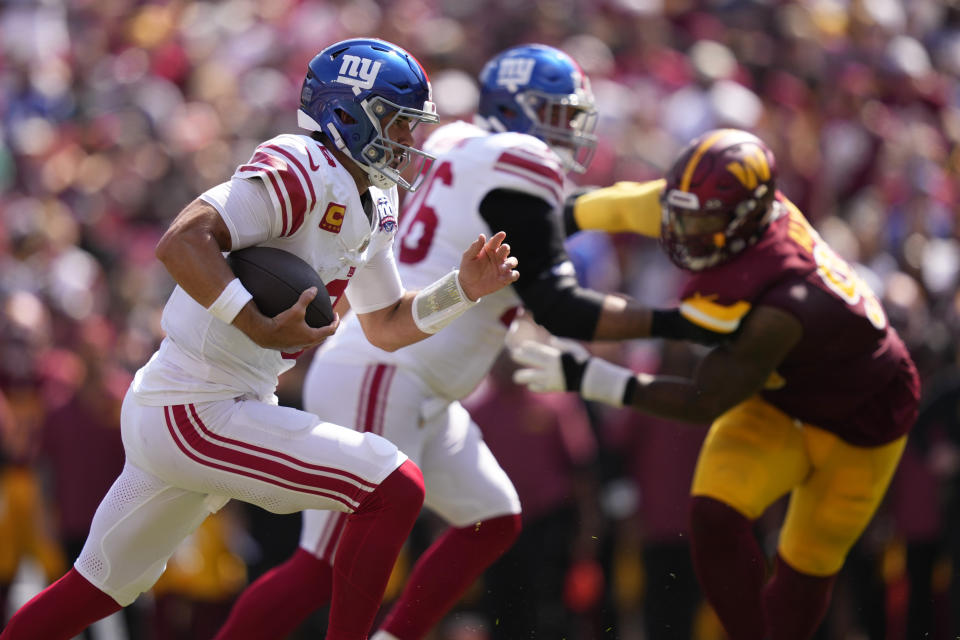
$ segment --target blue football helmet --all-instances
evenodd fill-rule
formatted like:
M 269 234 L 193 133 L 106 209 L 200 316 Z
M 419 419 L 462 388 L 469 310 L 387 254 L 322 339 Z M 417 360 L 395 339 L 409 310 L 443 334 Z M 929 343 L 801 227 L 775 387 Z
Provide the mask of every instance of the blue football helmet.
M 302 87 L 298 123 L 301 128 L 323 133 L 366 172 L 372 185 L 385 190 L 397 184 L 412 192 L 432 156 L 391 138 L 389 133 L 392 126 L 407 127 L 411 131 L 421 122 L 435 124 L 439 122 L 428 76 L 418 61 L 400 47 L 379 39 L 351 39 L 336 43 L 324 49 L 309 62 L 307 74 Z M 420 161 L 409 181 L 400 175 L 415 159 Z
M 480 96 L 477 122 L 492 131 L 509 131 L 530 134 L 546 142 L 561 158 L 566 169 L 581 173 L 585 171 L 593 156 L 596 146 L 595 130 L 597 122 L 597 114 L 589 81 L 580 68 L 568 55 L 555 48 L 538 44 L 527 44 L 508 49 L 487 62 L 480 75 Z

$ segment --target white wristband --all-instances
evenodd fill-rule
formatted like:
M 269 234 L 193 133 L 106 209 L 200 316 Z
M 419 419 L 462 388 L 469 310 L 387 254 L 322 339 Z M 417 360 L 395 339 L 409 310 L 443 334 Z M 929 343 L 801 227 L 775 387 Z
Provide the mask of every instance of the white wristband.
M 230 325 L 240 311 L 252 298 L 252 294 L 246 290 L 238 278 L 234 278 L 222 291 L 218 297 L 207 309 L 213 316 Z
M 602 402 L 612 406 L 619 407 L 623 405 L 623 397 L 628 383 L 635 375 L 633 371 L 610 363 L 600 358 L 592 357 L 587 363 L 581 383 L 580 390 L 581 394 L 584 399 Z
M 472 301 L 467 297 L 460 284 L 458 275 L 460 271 L 454 270 L 433 283 L 425 287 L 417 293 L 413 301 L 413 318 L 418 328 L 425 333 L 431 334 L 435 333 L 447 325 L 467 310 L 479 303 L 480 299 Z

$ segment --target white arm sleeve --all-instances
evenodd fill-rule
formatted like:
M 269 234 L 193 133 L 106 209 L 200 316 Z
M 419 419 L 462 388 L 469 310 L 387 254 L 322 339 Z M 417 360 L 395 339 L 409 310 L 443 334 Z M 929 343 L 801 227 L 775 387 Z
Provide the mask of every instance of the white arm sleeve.
M 393 250 L 392 245 L 373 256 L 350 280 L 345 292 L 351 307 L 357 314 L 371 312 L 386 307 L 396 302 L 404 293 Z
M 276 216 L 266 187 L 260 179 L 247 179 L 235 177 L 208 190 L 198 197 L 216 208 L 230 231 L 232 251 L 258 244 L 280 234 L 274 227 Z

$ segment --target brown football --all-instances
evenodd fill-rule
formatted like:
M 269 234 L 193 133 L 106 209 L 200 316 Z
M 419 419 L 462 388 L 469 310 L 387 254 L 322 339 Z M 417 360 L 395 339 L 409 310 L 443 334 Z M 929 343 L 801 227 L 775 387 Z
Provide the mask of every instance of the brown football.
M 334 315 L 331 301 L 324 284 L 315 270 L 306 262 L 292 253 L 276 248 L 257 246 L 230 252 L 226 259 L 234 273 L 249 292 L 260 311 L 266 316 L 273 317 L 294 305 L 303 291 L 315 285 L 319 291 L 307 307 L 305 320 L 309 326 L 316 328 L 329 325 L 333 321 Z

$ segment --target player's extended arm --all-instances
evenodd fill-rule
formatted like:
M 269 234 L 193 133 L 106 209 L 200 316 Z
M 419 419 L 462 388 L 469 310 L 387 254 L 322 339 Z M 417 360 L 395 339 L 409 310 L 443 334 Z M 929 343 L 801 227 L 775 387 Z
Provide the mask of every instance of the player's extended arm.
M 426 338 L 442 328 L 475 304 L 483 296 L 488 295 L 516 281 L 519 275 L 515 268 L 518 264 L 517 258 L 510 255 L 510 245 L 503 242 L 505 234 L 499 231 L 488 240 L 482 234 L 467 248 L 462 257 L 460 268 L 419 291 L 406 292 L 392 305 L 366 313 L 358 313 L 358 318 L 368 340 L 375 346 L 388 351 L 393 351 Z
M 661 214 L 660 195 L 665 185 L 665 180 L 660 179 L 646 182 L 618 182 L 611 186 L 577 193 L 567 198 L 564 209 L 564 219 L 565 231 L 568 236 L 578 231 L 590 229 L 611 232 L 630 232 L 656 238 L 660 235 Z
M 564 208 L 564 226 L 567 235 L 589 229 L 611 232 L 630 232 L 655 238 L 659 237 L 662 217 L 660 197 L 665 185 L 665 179 L 643 182 L 619 182 L 609 187 L 592 189 L 576 193 L 567 198 Z M 593 335 L 587 337 L 555 332 L 555 335 L 598 340 L 615 340 L 650 337 L 685 340 L 713 346 L 727 339 L 727 335 L 706 329 L 688 319 L 677 309 L 650 309 L 625 296 L 610 293 L 604 299 Z
M 225 291 L 235 276 L 221 253 L 230 250 L 232 242 L 229 230 L 216 208 L 207 202 L 197 199 L 182 210 L 162 237 L 156 248 L 156 255 L 177 283 L 202 306 L 210 308 L 222 300 L 221 296 L 231 294 L 230 290 Z M 306 307 L 317 293 L 314 287 L 304 292 L 293 307 L 272 318 L 262 315 L 247 293 L 245 297 L 247 301 L 231 319 L 234 325 L 261 347 L 284 350 L 295 350 L 318 344 L 334 333 L 338 323 L 315 329 L 307 325 L 304 319 Z
M 728 336 L 713 334 L 690 322 L 676 310 L 653 310 L 626 296 L 599 292 L 579 286 L 574 269 L 564 248 L 560 221 L 551 203 L 533 195 L 508 189 L 496 189 L 486 195 L 480 205 L 480 213 L 490 228 L 504 229 L 511 241 L 512 253 L 523 263 L 523 277 L 514 286 L 524 305 L 552 335 L 583 340 L 616 340 L 655 337 L 690 340 L 712 345 Z M 620 208 L 627 209 L 630 202 L 639 207 L 642 201 L 659 209 L 657 183 L 622 183 L 592 193 L 633 193 L 632 197 L 623 196 L 618 199 Z M 645 196 L 637 195 L 629 185 L 639 185 Z
M 802 326 L 794 316 L 773 307 L 759 306 L 746 318 L 744 327 L 733 342 L 713 349 L 700 364 L 693 378 L 639 374 L 587 354 L 577 345 L 555 347 L 528 341 L 513 353 L 515 359 L 526 367 L 515 372 L 515 380 L 536 391 L 563 390 L 579 391 L 585 399 L 598 401 L 617 406 L 626 405 L 657 416 L 685 422 L 708 424 L 730 408 L 759 391 L 775 368 L 802 337 Z

